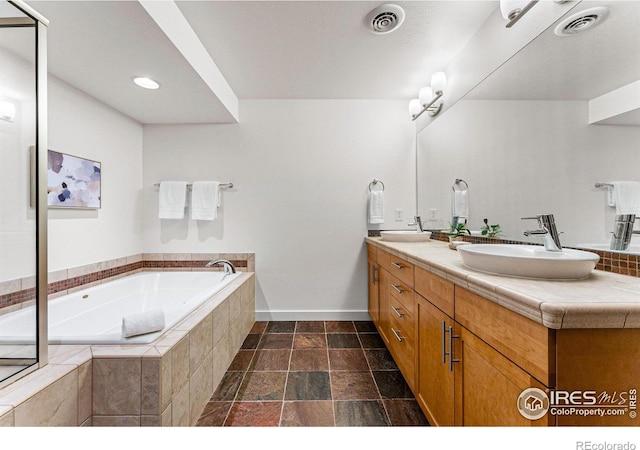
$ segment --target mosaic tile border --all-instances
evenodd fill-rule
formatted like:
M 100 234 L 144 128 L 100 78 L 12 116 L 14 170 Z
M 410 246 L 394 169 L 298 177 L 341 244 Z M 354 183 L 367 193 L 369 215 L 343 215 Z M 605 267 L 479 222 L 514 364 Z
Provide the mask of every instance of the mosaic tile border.
M 640 256 L 613 252 L 588 250 L 599 255 L 600 259 L 595 269 L 607 272 L 615 273 L 628 276 L 640 277 Z M 478 236 L 464 236 L 463 240 L 467 242 L 476 243 L 494 243 L 498 242 L 502 244 L 532 244 L 528 242 L 502 239 L 490 238 Z M 432 232 L 431 239 L 446 242 L 448 242 L 448 235 L 446 232 L 437 231 Z M 368 230 L 368 237 L 380 237 L 380 230 Z
M 211 260 L 221 258 L 229 260 L 239 271 L 251 272 L 255 271 L 255 254 L 249 253 L 201 254 L 162 254 L 141 254 L 115 260 L 101 262 L 54 272 L 50 274 L 50 279 L 60 278 L 48 283 L 47 291 L 49 298 L 65 294 L 71 290 L 76 290 L 116 278 L 142 271 L 173 270 L 187 270 L 220 271 L 224 269 L 220 266 L 209 268 L 203 267 Z M 34 277 L 12 280 L 0 283 L 0 314 L 16 310 L 35 301 L 36 291 L 35 287 L 21 288 L 26 285 L 34 283 Z M 104 266 L 112 266 L 103 269 Z M 68 274 L 79 274 L 74 276 Z

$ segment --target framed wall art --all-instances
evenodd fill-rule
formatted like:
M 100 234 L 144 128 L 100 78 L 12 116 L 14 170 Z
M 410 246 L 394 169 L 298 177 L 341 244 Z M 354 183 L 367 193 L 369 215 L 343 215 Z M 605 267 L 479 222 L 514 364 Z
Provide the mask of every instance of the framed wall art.
M 47 188 L 48 206 L 52 208 L 66 208 L 97 209 L 101 207 L 101 163 L 87 159 L 51 150 L 48 150 L 48 162 L 47 166 L 48 180 Z

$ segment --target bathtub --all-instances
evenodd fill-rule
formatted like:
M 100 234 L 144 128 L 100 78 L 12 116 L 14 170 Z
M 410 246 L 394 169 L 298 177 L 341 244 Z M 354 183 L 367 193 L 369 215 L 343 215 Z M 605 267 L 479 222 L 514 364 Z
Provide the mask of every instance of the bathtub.
M 239 273 L 226 275 L 222 272 L 143 272 L 105 283 L 48 301 L 48 331 L 50 344 L 139 344 L 150 343 L 238 277 Z M 35 318 L 34 305 L 5 315 L 0 316 L 0 343 L 34 343 Z M 122 320 L 124 316 L 162 308 L 165 316 L 165 329 L 159 331 L 129 338 L 122 337 Z

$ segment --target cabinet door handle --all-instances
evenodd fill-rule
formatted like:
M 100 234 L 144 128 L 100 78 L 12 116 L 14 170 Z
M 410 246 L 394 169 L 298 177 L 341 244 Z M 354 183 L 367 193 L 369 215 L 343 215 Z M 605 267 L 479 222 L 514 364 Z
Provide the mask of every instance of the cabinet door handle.
M 446 334 L 448 330 L 446 328 L 446 322 L 442 320 L 442 334 L 441 332 L 442 338 L 442 364 L 446 364 L 446 356 L 449 354 L 446 350 Z
M 448 333 L 449 331 L 449 347 L 450 351 L 449 353 L 450 357 L 449 362 L 449 369 L 452 373 L 453 369 L 453 363 L 456 362 L 460 362 L 460 360 L 454 358 L 454 354 L 453 339 L 459 338 L 461 336 L 457 335 L 453 335 L 453 326 L 449 326 Z
M 391 307 L 394 311 L 398 317 L 402 317 L 405 315 L 401 313 L 397 308 L 392 305 Z
M 391 262 L 391 264 L 395 267 L 399 269 L 403 269 L 404 267 L 404 266 L 400 264 L 395 262 Z
M 399 332 L 392 327 L 391 329 L 393 333 L 398 340 L 399 342 L 403 342 L 404 338 L 401 336 L 400 336 Z
M 372 281 L 374 285 L 376 284 L 378 280 L 377 275 L 377 268 L 375 264 L 372 264 Z
M 398 292 L 398 293 L 402 294 L 404 291 L 401 287 L 401 286 L 392 285 L 392 288 Z

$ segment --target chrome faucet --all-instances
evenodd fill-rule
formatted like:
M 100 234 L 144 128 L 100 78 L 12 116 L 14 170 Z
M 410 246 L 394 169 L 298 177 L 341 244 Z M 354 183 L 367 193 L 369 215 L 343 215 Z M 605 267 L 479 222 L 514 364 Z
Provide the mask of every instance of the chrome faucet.
M 610 245 L 610 250 L 627 250 L 633 234 L 638 234 L 639 232 L 633 230 L 636 217 L 634 214 L 627 214 L 623 215 L 615 215 L 614 231 L 612 233 L 612 237 Z
M 552 214 L 539 214 L 534 217 L 523 217 L 522 220 L 538 220 L 539 229 L 537 230 L 524 231 L 524 236 L 537 236 L 542 235 L 545 249 L 548 251 L 552 251 L 557 252 L 562 251 L 562 247 L 560 243 L 559 234 L 556 229 L 554 217 Z
M 416 231 L 418 232 L 422 232 L 424 231 L 420 216 L 416 216 L 414 217 L 414 221 L 413 223 L 409 223 L 408 226 L 415 226 L 417 227 Z
M 209 262 L 204 266 L 207 267 L 211 267 L 215 265 L 220 264 L 224 266 L 224 271 L 225 275 L 230 275 L 228 274 L 236 273 L 236 269 L 230 261 L 223 259 L 216 259 Z

